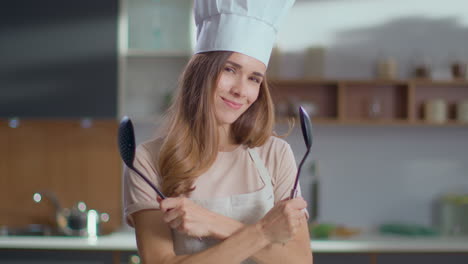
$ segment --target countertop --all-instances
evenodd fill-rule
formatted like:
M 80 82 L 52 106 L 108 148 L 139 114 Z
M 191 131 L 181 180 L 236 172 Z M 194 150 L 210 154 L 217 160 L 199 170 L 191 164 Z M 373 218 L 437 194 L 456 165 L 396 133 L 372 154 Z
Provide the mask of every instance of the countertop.
M 468 237 L 436 237 L 424 238 L 393 236 L 384 236 L 376 234 L 365 234 L 346 239 L 311 240 L 311 246 L 313 252 L 320 253 L 340 253 L 349 252 L 353 253 L 380 252 L 468 252 Z M 109 235 L 101 236 L 95 239 L 89 238 L 67 237 L 40 237 L 10 236 L 0 236 L 0 249 L 44 249 L 67 250 L 90 250 L 113 251 L 136 251 L 136 243 L 133 231 L 120 231 Z

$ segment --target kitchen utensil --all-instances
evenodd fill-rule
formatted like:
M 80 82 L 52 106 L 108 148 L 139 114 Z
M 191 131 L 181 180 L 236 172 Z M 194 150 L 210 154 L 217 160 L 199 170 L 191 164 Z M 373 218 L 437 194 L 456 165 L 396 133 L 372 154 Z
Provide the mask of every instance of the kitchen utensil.
M 303 107 L 299 107 L 299 112 L 302 132 L 306 146 L 307 149 L 301 162 L 300 163 L 297 173 L 293 189 L 291 191 L 290 198 L 292 199 L 296 197 L 297 195 L 297 188 L 299 180 L 301 169 L 304 163 L 304 162 L 310 153 L 310 151 L 312 144 L 312 125 L 309 116 Z
M 135 150 L 136 146 L 135 141 L 134 130 L 133 125 L 129 117 L 124 116 L 121 121 L 119 126 L 118 135 L 118 142 L 120 154 L 122 159 L 128 168 L 132 170 L 137 173 L 140 177 L 154 189 L 161 199 L 165 199 L 166 198 L 160 190 L 145 176 L 137 169 L 134 167 L 133 163 L 135 156 Z

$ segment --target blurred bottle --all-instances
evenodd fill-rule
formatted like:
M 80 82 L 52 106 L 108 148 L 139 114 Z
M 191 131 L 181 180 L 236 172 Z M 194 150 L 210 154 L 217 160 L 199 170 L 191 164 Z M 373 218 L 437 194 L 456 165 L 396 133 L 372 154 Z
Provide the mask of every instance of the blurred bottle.
M 306 49 L 306 52 L 304 60 L 304 78 L 309 79 L 320 79 L 324 78 L 325 66 L 325 47 L 321 46 L 313 46 Z
M 382 102 L 380 98 L 376 96 L 374 96 L 369 100 L 368 111 L 368 117 L 372 119 L 377 119 L 381 117 L 382 115 Z
M 377 77 L 380 79 L 388 80 L 392 80 L 396 79 L 397 75 L 397 66 L 396 61 L 395 59 L 391 57 L 386 57 L 388 58 L 381 59 L 378 61 L 377 66 Z
M 267 78 L 271 80 L 278 79 L 280 79 L 281 71 L 280 67 L 281 63 L 281 52 L 279 48 L 280 47 L 275 46 L 272 50 L 272 51 L 268 65 L 267 72 Z
M 436 225 L 442 235 L 451 236 L 455 236 L 468 235 L 468 194 L 449 193 L 442 195 L 439 199 L 438 206 L 438 210 L 436 216 Z
M 310 211 L 309 222 L 313 223 L 317 221 L 318 220 L 319 208 L 319 196 L 320 188 L 319 173 L 318 162 L 317 160 L 312 162 L 310 169 L 312 177 L 311 188 L 311 202 Z

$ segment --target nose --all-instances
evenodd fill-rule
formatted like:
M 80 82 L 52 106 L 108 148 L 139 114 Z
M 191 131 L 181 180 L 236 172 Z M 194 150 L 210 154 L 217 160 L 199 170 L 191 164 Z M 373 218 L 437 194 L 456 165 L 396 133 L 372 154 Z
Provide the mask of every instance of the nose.
M 247 86 L 245 82 L 242 78 L 237 78 L 235 82 L 234 81 L 229 92 L 234 96 L 238 98 L 241 97 L 241 98 L 246 96 Z

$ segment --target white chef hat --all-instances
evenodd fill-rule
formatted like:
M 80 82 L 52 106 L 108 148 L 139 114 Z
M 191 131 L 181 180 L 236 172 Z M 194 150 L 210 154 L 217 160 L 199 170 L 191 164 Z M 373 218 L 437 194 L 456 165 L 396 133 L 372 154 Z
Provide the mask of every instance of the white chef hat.
M 195 0 L 194 5 L 194 11 L 195 21 L 197 28 L 197 41 L 195 53 L 210 51 L 221 51 L 219 50 L 239 52 L 255 58 L 268 65 L 269 58 L 274 44 L 278 27 L 282 19 L 293 4 L 295 0 Z

